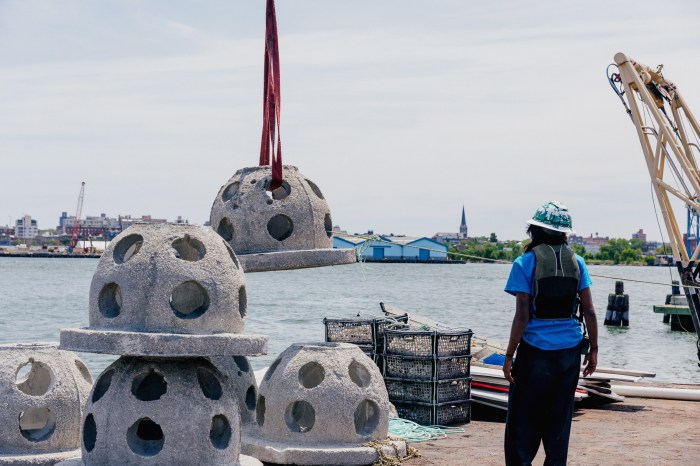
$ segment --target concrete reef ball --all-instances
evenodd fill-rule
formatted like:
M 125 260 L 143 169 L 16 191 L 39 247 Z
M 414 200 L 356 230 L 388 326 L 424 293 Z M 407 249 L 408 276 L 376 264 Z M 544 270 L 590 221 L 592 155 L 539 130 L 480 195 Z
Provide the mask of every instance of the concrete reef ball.
M 283 166 L 283 185 L 273 191 L 268 191 L 271 178 L 271 168 L 267 166 L 245 168 L 238 170 L 219 191 L 213 203 L 210 218 L 210 224 L 231 246 L 237 254 L 269 253 L 279 251 L 325 249 L 331 248 L 332 221 L 329 207 L 317 185 L 305 177 L 293 166 Z
M 291 344 L 271 365 L 260 384 L 256 412 L 257 428 L 251 432 L 252 436 L 266 441 L 283 443 L 292 446 L 342 446 L 357 447 L 371 440 L 386 439 L 388 432 L 389 399 L 383 380 L 377 367 L 357 346 L 344 343 Z
M 243 333 L 247 308 L 247 299 L 244 274 L 233 251 L 216 233 L 209 228 L 185 224 L 135 224 L 125 230 L 112 241 L 99 261 L 90 289 L 89 308 L 90 329 L 193 334 Z
M 58 350 L 54 344 L 16 344 L 0 346 L 0 407 L 0 465 L 11 464 L 53 464 L 57 461 L 77 454 L 80 443 L 79 437 L 82 409 L 87 399 L 92 383 L 92 378 L 87 368 L 75 354 Z
M 238 465 L 240 448 L 240 416 L 233 387 L 217 368 L 205 358 L 185 358 L 181 359 L 122 357 L 107 368 L 98 378 L 88 401 L 82 428 L 83 463 L 87 465 L 136 465 L 147 464 L 170 465 Z
M 257 399 L 257 393 L 258 389 L 254 372 L 247 358 L 243 356 L 216 356 L 218 357 L 207 357 L 227 379 L 233 387 L 234 393 L 237 400 L 241 417 L 241 422 L 245 424 L 255 423 L 255 411 Z

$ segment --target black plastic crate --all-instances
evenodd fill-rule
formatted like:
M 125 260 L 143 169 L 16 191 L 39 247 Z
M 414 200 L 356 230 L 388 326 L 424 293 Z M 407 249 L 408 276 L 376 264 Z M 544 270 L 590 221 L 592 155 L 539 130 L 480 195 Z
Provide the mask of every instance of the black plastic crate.
M 445 356 L 456 356 L 471 355 L 471 340 L 473 332 L 468 329 L 464 330 L 457 330 L 448 332 L 444 331 L 437 332 L 435 336 L 436 342 L 435 341 L 436 354 L 438 357 Z
M 471 400 L 462 400 L 448 403 L 442 403 L 434 406 L 433 423 L 437 425 L 444 425 L 469 423 L 471 418 Z
M 392 402 L 396 408 L 399 419 L 400 418 L 409 420 L 425 426 L 433 424 L 433 405 L 424 403 L 400 402 Z
M 439 380 L 434 382 L 435 386 L 432 402 L 438 403 L 453 402 L 459 400 L 471 399 L 471 377 L 466 378 L 447 380 Z
M 407 330 L 396 330 L 386 329 L 384 335 L 384 354 L 415 356 L 431 356 L 435 354 L 434 341 L 435 332 L 431 331 Z
M 433 356 L 421 357 L 410 357 L 398 355 L 384 354 L 383 357 L 384 377 L 414 380 L 425 380 L 432 381 L 435 376 L 435 362 Z
M 341 319 L 329 318 L 324 318 L 323 320 L 325 327 L 325 340 L 328 342 L 342 342 L 353 343 L 359 345 L 370 345 L 374 346 L 375 342 L 374 337 L 374 319 L 358 318 Z
M 422 425 L 438 425 L 465 424 L 470 422 L 471 418 L 471 400 L 460 400 L 448 403 L 432 404 L 416 402 L 394 402 L 399 417 L 403 419 L 407 419 Z
M 358 346 L 363 352 L 363 353 L 369 357 L 374 360 L 375 355 L 374 346 L 372 345 L 355 345 Z
M 435 365 L 434 376 L 437 380 L 441 380 L 470 377 L 470 367 L 471 355 L 465 356 L 441 357 L 435 359 Z
M 409 380 L 389 378 L 384 379 L 390 401 L 408 401 L 432 403 L 434 398 L 435 382 L 427 380 Z

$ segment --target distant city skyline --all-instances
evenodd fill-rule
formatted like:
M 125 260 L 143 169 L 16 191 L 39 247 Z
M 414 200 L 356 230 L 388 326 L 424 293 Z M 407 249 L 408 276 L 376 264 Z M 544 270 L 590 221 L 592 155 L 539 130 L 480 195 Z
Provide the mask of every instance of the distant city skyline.
M 619 51 L 651 66 L 664 63 L 664 75 L 675 83 L 696 115 L 700 113 L 699 4 L 691 0 L 637 1 L 632 9 L 626 2 L 460 2 L 452 0 L 322 2 L 318 0 L 277 1 L 281 70 L 281 131 L 284 159 L 318 184 L 329 204 L 334 222 L 351 231 L 393 231 L 422 237 L 457 230 L 456 215 L 465 204 L 470 235 L 524 239 L 526 220 L 545 201 L 558 200 L 570 207 L 575 231 L 584 236 L 595 233 L 625 238 L 642 227 L 652 240 L 662 240 L 652 204 L 649 176 L 633 125 L 605 78 L 605 68 Z M 73 213 L 81 181 L 86 181 L 84 213 L 144 212 L 171 219 L 180 215 L 199 225 L 207 220 L 216 193 L 237 169 L 258 164 L 261 131 L 265 2 L 208 1 L 202 4 L 177 0 L 48 2 L 36 0 L 4 0 L 0 4 L 0 222 L 6 223 L 30 213 L 43 226 L 53 225 L 58 211 Z M 676 216 L 686 217 L 678 202 Z

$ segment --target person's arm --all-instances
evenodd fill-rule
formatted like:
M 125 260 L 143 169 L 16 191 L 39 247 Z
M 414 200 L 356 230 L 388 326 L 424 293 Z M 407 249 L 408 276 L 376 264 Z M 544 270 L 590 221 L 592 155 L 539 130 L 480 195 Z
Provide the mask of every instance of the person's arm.
M 516 312 L 512 323 L 509 341 L 506 352 L 506 359 L 503 366 L 503 372 L 506 379 L 511 383 L 516 383 L 511 373 L 513 362 L 513 356 L 516 350 L 524 332 L 529 319 L 529 311 L 530 301 L 528 293 L 518 292 L 516 295 Z
M 594 308 L 590 287 L 580 291 L 579 295 L 581 300 L 581 309 L 590 341 L 590 349 L 584 360 L 583 377 L 590 375 L 595 371 L 597 366 L 598 344 L 598 335 L 597 320 Z

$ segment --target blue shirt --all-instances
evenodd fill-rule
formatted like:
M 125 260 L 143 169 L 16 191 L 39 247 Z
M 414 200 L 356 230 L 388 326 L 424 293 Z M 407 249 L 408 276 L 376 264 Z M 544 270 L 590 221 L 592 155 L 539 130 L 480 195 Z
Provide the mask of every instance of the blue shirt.
M 583 335 L 580 323 L 575 318 L 544 320 L 531 317 L 526 326 L 523 336 L 523 340 L 531 345 L 544 350 L 553 350 L 571 348 L 580 343 Z M 513 295 L 520 292 L 533 296 L 533 278 L 535 270 L 536 258 L 534 252 L 530 251 L 520 256 L 514 262 L 504 291 Z M 591 280 L 583 258 L 576 256 L 580 272 L 580 277 L 578 289 L 579 292 L 591 286 Z

